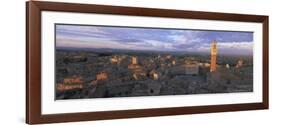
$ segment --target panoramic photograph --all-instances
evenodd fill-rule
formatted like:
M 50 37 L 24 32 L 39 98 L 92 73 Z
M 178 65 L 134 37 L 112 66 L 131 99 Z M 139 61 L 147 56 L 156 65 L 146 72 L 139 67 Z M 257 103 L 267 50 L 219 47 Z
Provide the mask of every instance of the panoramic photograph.
M 160 28 L 148 27 L 132 27 L 110 26 L 84 25 L 74 24 L 55 24 L 55 100 L 74 99 L 101 98 L 125 97 L 178 95 L 205 94 L 232 93 L 253 92 L 253 32 L 237 31 L 225 31 L 190 29 Z

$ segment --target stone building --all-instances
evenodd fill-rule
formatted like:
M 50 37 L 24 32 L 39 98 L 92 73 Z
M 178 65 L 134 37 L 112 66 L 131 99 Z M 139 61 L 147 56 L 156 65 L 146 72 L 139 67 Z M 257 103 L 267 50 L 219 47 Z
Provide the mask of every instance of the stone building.
M 167 55 L 166 54 L 165 59 L 171 59 L 173 57 L 171 55 Z
M 80 76 L 71 76 L 73 77 L 64 78 L 62 83 L 58 83 L 56 86 L 56 89 L 59 91 L 63 91 L 75 89 L 81 89 L 83 88 L 83 84 L 82 77 Z
M 113 64 L 120 64 L 122 61 L 123 60 L 127 57 L 123 56 L 119 56 L 115 55 L 110 58 L 110 62 Z
M 119 63 L 119 61 L 117 57 L 118 56 L 114 56 L 110 59 L 111 63 Z
M 97 73 L 96 76 L 96 80 L 107 80 L 108 78 L 108 74 L 105 72 L 99 72 L 101 73 Z
M 131 64 L 128 65 L 128 69 L 138 69 L 142 67 L 137 63 L 137 57 L 132 57 L 131 60 Z
M 134 70 L 133 71 L 133 77 L 135 80 L 146 79 L 146 72 L 142 69 L 136 69 Z
M 198 75 L 199 73 L 199 63 L 196 61 L 190 61 L 188 62 L 187 62 L 181 65 L 177 66 L 171 67 L 169 72 L 171 73 L 169 74 L 176 75 Z
M 142 66 L 141 66 L 137 63 L 137 59 L 136 57 L 132 57 L 132 61 L 131 64 L 128 65 L 128 69 L 130 69 L 132 71 L 133 75 L 132 77 L 136 80 L 143 79 L 145 79 L 147 74 L 144 70 Z
M 82 77 L 80 76 L 74 76 L 72 77 L 64 78 L 63 80 L 63 84 L 71 84 L 78 83 L 82 83 Z
M 172 60 L 172 64 L 175 65 L 176 65 L 176 60 Z
M 238 68 L 242 67 L 243 65 L 243 60 L 241 59 L 239 59 L 235 67 Z
M 210 67 L 210 64 L 208 63 L 204 63 L 203 66 L 206 67 Z
M 137 57 L 132 57 L 132 63 L 133 65 L 138 64 L 137 61 Z
M 183 65 L 183 67 L 185 70 L 185 74 L 190 75 L 198 75 L 199 71 L 199 65 L 197 61 L 191 61 Z
M 230 65 L 228 64 L 226 64 L 226 68 L 229 69 L 230 67 Z
M 153 70 L 149 72 L 149 76 L 154 80 L 158 80 L 159 78 L 159 73 L 155 70 Z
M 81 84 L 72 85 L 62 84 L 57 84 L 56 88 L 58 92 L 59 91 L 64 91 L 76 89 L 82 89 L 83 87 L 83 85 Z
M 91 82 L 91 85 L 95 85 L 94 86 L 98 84 L 98 82 L 102 82 L 106 80 L 108 80 L 108 73 L 103 71 L 96 74 L 96 79 Z

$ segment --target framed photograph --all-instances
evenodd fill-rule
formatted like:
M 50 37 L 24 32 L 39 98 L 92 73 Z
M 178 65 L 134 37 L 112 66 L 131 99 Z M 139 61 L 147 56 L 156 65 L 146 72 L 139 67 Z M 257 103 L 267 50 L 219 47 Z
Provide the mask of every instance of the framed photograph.
M 27 36 L 26 49 L 26 122 L 31 124 L 95 120 L 158 116 L 188 114 L 263 109 L 268 109 L 268 16 L 191 11 L 160 9 L 128 7 L 49 2 L 29 1 L 26 5 L 26 32 Z

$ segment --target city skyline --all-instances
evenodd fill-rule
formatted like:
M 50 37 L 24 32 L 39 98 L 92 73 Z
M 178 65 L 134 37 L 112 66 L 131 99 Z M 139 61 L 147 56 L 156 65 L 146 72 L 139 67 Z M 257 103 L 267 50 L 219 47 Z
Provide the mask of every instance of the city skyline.
M 185 29 L 170 29 L 150 28 L 128 27 L 121 27 L 99 26 L 71 25 L 59 24 L 56 27 L 56 47 L 84 48 L 102 48 L 119 49 L 140 50 L 163 51 L 180 51 L 208 53 L 210 52 L 210 46 L 212 41 L 216 40 L 218 43 L 218 53 L 223 54 L 248 55 L 252 55 L 253 51 L 253 32 L 222 31 L 193 30 Z

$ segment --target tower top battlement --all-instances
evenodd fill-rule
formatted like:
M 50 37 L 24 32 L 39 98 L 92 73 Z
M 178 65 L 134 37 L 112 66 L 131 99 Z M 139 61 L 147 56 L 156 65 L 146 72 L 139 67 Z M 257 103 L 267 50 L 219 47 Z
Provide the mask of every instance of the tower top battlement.
M 217 53 L 217 42 L 215 41 L 214 40 L 211 44 L 211 55 L 216 55 Z
M 216 66 L 217 52 L 217 42 L 216 41 L 212 41 L 211 46 L 211 53 L 210 51 L 211 55 L 211 60 L 210 61 L 211 63 L 210 68 L 210 72 L 212 72 L 216 71 Z

